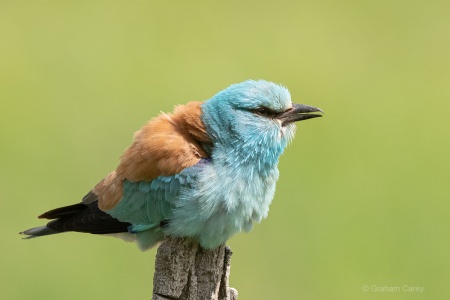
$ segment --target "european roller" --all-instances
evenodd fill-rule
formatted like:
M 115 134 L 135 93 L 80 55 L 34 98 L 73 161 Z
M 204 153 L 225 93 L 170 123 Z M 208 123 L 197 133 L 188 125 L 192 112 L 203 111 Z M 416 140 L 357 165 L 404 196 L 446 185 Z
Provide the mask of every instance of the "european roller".
M 162 113 L 150 121 L 135 133 L 132 145 L 124 152 L 116 169 L 99 182 L 79 203 L 51 210 L 42 214 L 39 218 L 50 219 L 46 226 L 29 229 L 21 233 L 29 238 L 71 231 L 105 235 L 113 235 L 129 241 L 135 241 L 142 250 L 151 248 L 163 239 L 165 235 L 195 238 L 205 249 L 212 249 L 224 244 L 234 233 L 251 230 L 252 226 L 267 217 L 279 175 L 277 166 L 280 156 L 294 136 L 296 129 L 295 122 L 322 116 L 322 110 L 308 105 L 292 103 L 289 91 L 283 86 L 262 80 L 250 80 L 232 85 L 203 102 L 191 102 L 176 107 L 173 113 Z

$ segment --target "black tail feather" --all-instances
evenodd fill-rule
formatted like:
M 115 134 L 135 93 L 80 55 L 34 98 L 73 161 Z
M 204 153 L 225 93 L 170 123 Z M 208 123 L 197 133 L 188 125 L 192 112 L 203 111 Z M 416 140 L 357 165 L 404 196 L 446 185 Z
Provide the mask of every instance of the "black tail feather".
M 128 232 L 128 228 L 131 224 L 126 222 L 122 222 L 114 218 L 98 208 L 98 201 L 87 204 L 81 203 L 51 210 L 39 216 L 41 218 L 54 219 L 45 226 L 29 229 L 20 233 L 33 237 L 40 236 L 64 232 L 71 231 L 98 234 L 108 234 L 113 233 Z
M 61 233 L 45 226 L 40 226 L 42 227 L 37 227 L 26 230 L 22 232 L 19 233 L 28 236 L 23 239 L 28 239 L 36 237 L 54 234 Z
M 82 211 L 86 208 L 86 205 L 82 203 L 78 203 L 73 205 L 57 208 L 46 212 L 37 217 L 39 218 L 52 219 L 62 218 L 62 217 L 76 214 Z

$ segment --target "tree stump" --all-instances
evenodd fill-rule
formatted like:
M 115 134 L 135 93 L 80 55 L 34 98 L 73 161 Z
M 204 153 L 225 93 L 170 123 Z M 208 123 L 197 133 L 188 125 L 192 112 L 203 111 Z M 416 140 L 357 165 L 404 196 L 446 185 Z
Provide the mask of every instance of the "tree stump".
M 230 260 L 232 253 L 230 248 L 224 245 L 212 250 L 203 249 L 194 239 L 182 238 L 166 237 L 163 242 L 158 248 L 156 256 L 153 292 L 153 300 L 236 300 L 238 294 L 236 290 L 229 287 L 230 264 Z

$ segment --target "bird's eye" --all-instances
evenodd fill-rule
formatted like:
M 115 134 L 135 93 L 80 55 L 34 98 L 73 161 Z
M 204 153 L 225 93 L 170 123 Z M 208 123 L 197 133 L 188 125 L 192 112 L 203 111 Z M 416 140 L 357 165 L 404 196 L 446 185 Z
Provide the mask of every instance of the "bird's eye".
M 267 108 L 263 107 L 259 107 L 252 111 L 256 114 L 261 116 L 265 116 L 265 117 L 270 115 L 271 113 Z

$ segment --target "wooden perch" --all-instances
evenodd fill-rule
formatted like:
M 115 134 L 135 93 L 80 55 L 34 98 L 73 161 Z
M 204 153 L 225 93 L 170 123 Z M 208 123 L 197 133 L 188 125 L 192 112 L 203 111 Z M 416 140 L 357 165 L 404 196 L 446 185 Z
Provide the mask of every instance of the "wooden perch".
M 166 237 L 162 244 L 158 247 L 156 258 L 153 291 L 153 300 L 236 300 L 238 294 L 236 290 L 229 287 L 230 264 L 230 260 L 232 253 L 229 247 L 223 245 L 216 249 L 210 250 L 203 249 L 195 240 L 184 238 L 180 238 Z

